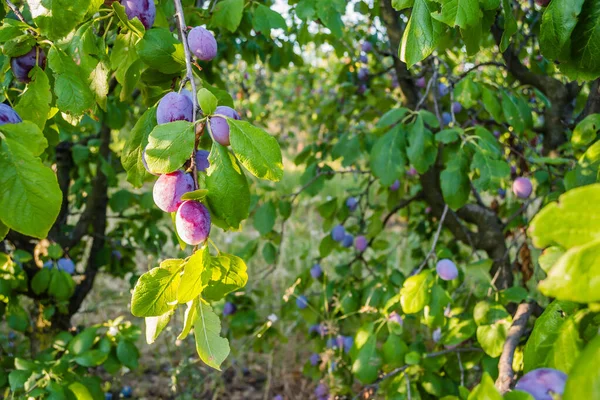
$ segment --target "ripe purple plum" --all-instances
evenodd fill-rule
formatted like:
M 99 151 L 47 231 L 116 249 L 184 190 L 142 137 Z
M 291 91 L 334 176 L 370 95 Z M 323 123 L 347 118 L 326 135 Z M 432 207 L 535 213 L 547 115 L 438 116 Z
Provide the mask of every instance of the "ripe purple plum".
M 308 306 L 308 299 L 303 295 L 301 295 L 296 298 L 296 304 L 299 309 L 306 309 Z
M 311 354 L 311 355 L 309 359 L 311 365 L 314 366 L 318 365 L 320 361 L 320 357 L 319 354 L 315 353 Z
M 366 249 L 368 245 L 368 242 L 365 236 L 361 235 L 360 235 L 356 237 L 355 242 L 355 246 L 356 250 L 360 252 L 364 252 Z
M 122 0 L 121 3 L 125 8 L 126 15 L 129 19 L 133 19 L 137 17 L 146 29 L 150 29 L 153 25 L 155 20 L 156 14 L 156 10 L 155 5 L 153 0 Z
M 441 97 L 443 97 L 449 94 L 449 88 L 447 85 L 443 83 L 439 83 L 438 86 L 438 92 Z
M 210 167 L 210 163 L 208 159 L 210 154 L 210 152 L 205 150 L 197 150 L 196 155 L 196 165 L 198 172 L 204 172 Z
M 205 61 L 209 61 L 215 58 L 217 54 L 217 41 L 212 33 L 203 27 L 197 26 L 192 29 L 188 34 L 188 46 L 192 53 L 199 59 Z
M 355 211 L 357 208 L 359 203 L 357 198 L 355 197 L 349 197 L 346 201 L 346 205 L 351 212 Z
M 388 319 L 389 322 L 396 323 L 402 325 L 403 325 L 403 320 L 401 316 L 395 311 L 393 311 L 393 312 L 389 314 Z
M 336 225 L 332 230 L 331 235 L 334 241 L 339 242 L 343 241 L 346 234 L 345 229 L 342 225 Z
M 407 175 L 410 177 L 414 177 L 418 175 L 418 171 L 413 167 L 411 166 L 407 172 Z
M 358 70 L 357 76 L 359 80 L 364 81 L 368 80 L 369 74 L 369 69 L 365 67 L 363 67 Z
M 354 338 L 351 336 L 343 336 L 343 347 L 345 352 L 348 353 L 352 347 L 354 343 Z
M 273 400 L 284 400 L 284 397 L 281 395 L 279 394 L 275 396 L 274 395 Z
M 425 77 L 421 77 L 416 80 L 415 84 L 417 87 L 422 89 L 426 87 L 426 81 Z
M 193 96 L 191 92 L 187 89 L 183 88 L 182 90 L 181 88 L 180 94 L 182 94 L 187 97 L 190 101 L 191 102 L 193 103 Z
M 174 92 L 170 92 L 163 97 L 160 101 L 157 108 L 157 123 L 162 124 L 176 121 L 185 120 L 191 122 L 193 119 L 193 103 L 187 95 Z
M 164 174 L 159 177 L 156 182 L 153 189 L 153 196 L 155 204 L 162 210 L 166 212 L 175 212 L 182 203 L 181 196 L 188 192 L 193 191 L 194 187 L 194 182 L 192 177 L 183 171 L 179 170 L 168 174 Z
M 177 211 L 176 218 L 176 226 L 177 232 L 182 241 L 183 241 L 189 245 L 197 245 L 205 241 L 209 237 L 211 226 L 211 219 L 209 211 L 202 203 L 191 200 L 187 200 L 180 205 Z
M 390 191 L 396 191 L 398 190 L 400 186 L 400 182 L 399 180 L 395 180 L 394 182 L 389 188 Z
M 502 188 L 499 188 L 498 191 L 497 191 L 500 198 L 503 199 L 506 197 L 506 190 Z
M 360 54 L 359 61 L 366 64 L 367 62 L 368 64 L 368 57 L 366 55 L 362 54 L 361 56 Z
M 342 246 L 346 248 L 350 248 L 353 244 L 354 240 L 354 237 L 350 234 L 346 233 L 342 241 Z
M 441 328 L 438 327 L 438 328 L 433 331 L 432 336 L 432 340 L 436 343 L 438 343 L 440 340 L 442 335 L 441 334 Z
M 363 52 L 368 53 L 372 51 L 373 50 L 373 46 L 371 42 L 365 40 L 365 41 L 362 42 L 361 48 Z
M 453 102 L 452 107 L 452 111 L 456 114 L 461 112 L 463 108 L 461 103 L 459 102 Z
M 528 198 L 531 194 L 533 189 L 531 181 L 527 178 L 523 177 L 519 177 L 513 182 L 512 189 L 513 193 L 519 198 L 524 199 Z
M 443 112 L 442 115 L 442 121 L 443 125 L 447 126 L 448 125 L 452 122 L 452 116 L 451 114 L 447 112 Z
M 437 262 L 436 269 L 437 273 L 439 277 L 443 280 L 449 281 L 458 278 L 458 270 L 454 262 L 448 259 L 443 259 Z
M 58 269 L 68 273 L 68 274 L 72 275 L 75 271 L 75 266 L 74 262 L 70 259 L 66 258 L 62 258 L 57 261 L 57 263 Z
M 9 124 L 14 124 L 22 122 L 22 119 L 14 109 L 8 105 L 0 102 L 0 125 Z
M 363 95 L 367 90 L 368 89 L 366 85 L 365 84 L 361 84 L 357 89 L 357 93 L 360 95 Z
M 316 263 L 310 270 L 310 273 L 312 278 L 317 279 L 321 277 L 323 272 L 321 267 L 320 264 Z
M 213 139 L 220 144 L 224 146 L 230 146 L 230 129 L 227 120 L 224 118 L 216 116 L 210 117 L 210 127 L 212 134 Z M 215 114 L 222 115 L 235 120 L 241 119 L 237 112 L 233 109 L 229 107 L 225 106 L 218 106 L 215 111 Z
M 44 50 L 36 46 L 35 45 L 28 53 L 11 59 L 10 61 L 12 70 L 15 77 L 18 81 L 26 83 L 30 82 L 29 74 L 35 65 L 37 59 L 37 65 L 44 69 L 46 64 L 46 56 Z
M 236 310 L 237 312 L 237 308 L 234 303 L 228 302 L 227 301 L 224 305 L 223 310 L 223 315 L 226 316 L 235 314 Z
M 315 387 L 314 393 L 317 399 L 318 400 L 327 400 L 329 397 L 329 391 L 327 386 L 323 383 L 319 383 L 316 388 Z
M 555 399 L 557 395 L 562 395 L 566 384 L 567 376 L 564 372 L 555 369 L 547 368 L 539 368 L 531 371 L 524 375 L 516 384 L 515 389 L 526 392 L 532 395 L 535 400 L 551 400 Z
M 499 138 L 501 135 L 500 131 L 496 130 L 494 130 L 493 133 L 494 137 Z

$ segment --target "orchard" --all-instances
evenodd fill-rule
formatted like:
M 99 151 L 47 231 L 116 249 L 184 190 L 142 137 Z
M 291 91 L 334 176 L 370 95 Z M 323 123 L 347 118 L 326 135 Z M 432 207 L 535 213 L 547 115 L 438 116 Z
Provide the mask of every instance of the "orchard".
M 5 0 L 0 8 L 0 348 L 0 395 L 7 399 L 315 399 L 600 400 L 600 4 L 598 0 L 22 0 Z

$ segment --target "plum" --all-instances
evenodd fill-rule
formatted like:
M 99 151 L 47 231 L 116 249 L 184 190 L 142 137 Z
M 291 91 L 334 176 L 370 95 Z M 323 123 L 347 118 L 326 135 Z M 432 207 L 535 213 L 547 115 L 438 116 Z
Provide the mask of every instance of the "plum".
M 199 59 L 203 61 L 209 61 L 215 58 L 217 54 L 217 43 L 213 34 L 203 27 L 197 26 L 189 31 L 187 39 L 190 51 Z
M 180 170 L 168 174 L 164 174 L 159 177 L 156 182 L 153 189 L 153 196 L 155 204 L 162 210 L 166 212 L 175 212 L 182 203 L 181 196 L 186 193 L 194 190 L 194 180 L 190 175 Z
M 393 312 L 389 314 L 388 319 L 389 322 L 396 323 L 402 325 L 403 325 L 403 320 L 401 316 L 395 311 L 393 311 Z
M 116 259 L 120 261 L 122 259 L 122 255 L 120 251 L 118 250 L 113 250 L 112 252 L 112 256 Z
M 156 14 L 156 10 L 155 5 L 153 0 L 122 0 L 121 3 L 125 8 L 126 16 L 127 14 L 128 19 L 133 19 L 137 17 L 146 29 L 150 29 L 153 25 L 155 20 Z
M 121 391 L 121 395 L 125 398 L 131 398 L 133 394 L 133 390 L 132 390 L 131 386 L 124 386 Z
M 323 336 L 327 333 L 327 328 L 325 325 L 321 324 L 313 324 L 315 325 L 311 325 L 309 329 L 309 334 L 313 333 L 317 333 L 318 335 Z
M 360 235 L 356 237 L 354 245 L 355 245 L 356 250 L 357 250 L 360 252 L 364 252 L 366 249 L 368 245 L 368 242 L 365 236 L 361 235 Z
M 439 83 L 438 86 L 438 92 L 441 97 L 443 97 L 449 94 L 449 88 L 447 85 L 443 83 Z
M 23 55 L 16 57 L 10 59 L 11 66 L 14 76 L 18 81 L 26 83 L 30 82 L 29 74 L 35 65 L 37 59 L 37 65 L 44 69 L 46 64 L 46 56 L 44 50 L 36 46 L 30 50 L 30 51 Z
M 363 95 L 367 90 L 367 86 L 365 84 L 361 84 L 357 89 L 357 93 L 360 95 Z
M 210 167 L 210 163 L 208 159 L 209 157 L 210 152 L 205 150 L 197 150 L 196 155 L 196 165 L 198 172 L 204 172 Z
M 426 87 L 426 81 L 425 77 L 421 77 L 416 80 L 415 84 L 418 88 L 422 88 L 421 89 Z
M 320 264 L 316 263 L 310 270 L 310 273 L 312 277 L 312 278 L 316 279 L 320 278 L 323 272 L 321 267 Z
M 57 263 L 58 269 L 68 273 L 68 274 L 72 275 L 75 271 L 75 266 L 74 262 L 70 259 L 66 258 L 62 258 L 57 261 Z
M 309 359 L 311 365 L 314 366 L 318 365 L 320 361 L 320 357 L 319 354 L 315 353 L 312 353 Z
M 442 115 L 442 121 L 443 125 L 447 126 L 448 125 L 452 122 L 452 116 L 451 114 L 447 112 L 443 112 Z
M 0 102 L 0 125 L 9 124 L 14 124 L 22 122 L 22 119 L 14 109 L 8 105 Z
M 365 41 L 362 42 L 361 48 L 363 52 L 368 53 L 372 51 L 373 50 L 373 46 L 371 42 L 365 40 Z
M 394 182 L 389 188 L 390 191 L 396 191 L 398 190 L 400 186 L 400 182 L 399 180 L 395 180 Z
M 296 300 L 296 304 L 299 309 L 306 309 L 308 306 L 308 299 L 303 295 L 299 295 Z
M 533 189 L 531 181 L 527 178 L 523 177 L 519 177 L 513 182 L 512 189 L 513 193 L 519 198 L 524 199 L 528 198 L 531 194 Z
M 346 248 L 350 248 L 353 244 L 354 240 L 354 237 L 350 234 L 346 233 L 342 241 L 342 246 Z
M 332 230 L 331 235 L 334 241 L 339 242 L 343 241 L 346 234 L 344 227 L 341 225 L 336 225 Z
M 438 343 L 440 340 L 442 335 L 441 334 L 441 328 L 438 327 L 438 328 L 433 331 L 432 336 L 432 340 L 436 343 Z
M 453 102 L 452 107 L 452 112 L 456 114 L 461 112 L 463 108 L 461 103 L 459 102 Z
M 493 133 L 494 137 L 499 138 L 501 135 L 500 131 L 496 130 L 494 130 Z
M 184 88 L 182 90 L 181 88 L 180 94 L 181 94 L 187 97 L 193 105 L 193 97 L 192 92 Z
M 343 347 L 345 352 L 348 353 L 352 347 L 354 343 L 354 338 L 351 336 L 343 336 Z
M 209 235 L 211 227 L 211 219 L 209 211 L 202 203 L 191 200 L 187 200 L 182 203 L 177 210 L 176 219 L 176 226 L 177 232 L 182 241 L 190 245 L 197 245 L 205 241 Z
M 237 308 L 234 303 L 228 302 L 227 301 L 224 305 L 223 310 L 223 315 L 226 316 L 235 314 L 236 310 L 237 312 Z
M 515 389 L 526 392 L 532 395 L 535 400 L 552 400 L 556 398 L 556 395 L 562 395 L 566 384 L 567 376 L 564 372 L 555 369 L 547 368 L 540 368 L 531 371 L 524 375 L 516 384 Z
M 274 395 L 273 400 L 284 400 L 284 397 L 281 395 L 279 394 L 275 396 Z
M 230 146 L 230 129 L 227 120 L 224 118 L 216 116 L 210 117 L 210 128 L 212 135 L 213 139 L 220 144 L 224 146 Z M 237 112 L 233 109 L 229 107 L 225 106 L 218 106 L 215 111 L 215 114 L 222 115 L 235 120 L 241 119 Z
M 497 192 L 500 198 L 503 199 L 506 197 L 506 190 L 502 188 L 499 188 Z
M 436 270 L 439 277 L 443 280 L 449 281 L 458 278 L 458 270 L 454 262 L 448 259 L 441 259 L 436 265 Z
M 318 400 L 327 400 L 329 392 L 328 388 L 325 384 L 321 383 L 318 384 L 316 388 L 315 387 L 314 393 Z
M 368 80 L 369 75 L 369 71 L 368 68 L 364 67 L 363 67 L 358 70 L 357 76 L 359 80 L 364 81 Z
M 548 6 L 551 0 L 535 0 L 536 4 L 539 6 L 544 7 Z
M 43 264 L 44 269 L 45 268 L 50 268 L 50 269 L 54 267 L 54 262 L 51 260 L 49 260 L 47 261 Z
M 407 172 L 407 174 L 409 177 L 413 177 L 418 175 L 418 171 L 413 167 L 411 166 Z
M 112 400 L 113 398 L 113 394 L 109 392 L 106 392 L 105 395 L 105 400 Z
M 359 60 L 361 62 L 366 64 L 367 62 L 368 64 L 368 58 L 367 56 L 363 54 L 364 55 L 360 55 Z
M 359 204 L 359 202 L 357 198 L 355 197 L 349 197 L 346 201 L 346 205 L 351 212 L 356 210 Z
M 182 120 L 192 122 L 193 118 L 193 103 L 187 95 L 174 92 L 170 92 L 163 97 L 160 101 L 157 108 L 157 123 L 162 124 Z

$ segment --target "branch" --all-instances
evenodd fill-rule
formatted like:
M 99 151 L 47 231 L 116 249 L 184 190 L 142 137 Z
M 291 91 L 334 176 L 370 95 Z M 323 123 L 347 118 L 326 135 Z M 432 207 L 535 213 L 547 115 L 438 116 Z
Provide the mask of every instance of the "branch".
M 14 4 L 9 0 L 5 0 L 5 1 L 9 8 L 10 8 L 20 21 L 26 24 L 27 24 L 27 22 L 15 4 Z
M 578 117 L 577 122 L 581 121 L 583 119 L 589 115 L 596 113 L 600 113 L 600 78 L 595 80 L 592 84 L 590 88 L 590 92 L 584 109 L 580 116 Z
M 428 261 L 435 253 L 436 246 L 439 239 L 444 222 L 449 208 L 447 204 L 446 204 L 443 212 L 436 232 L 434 238 L 431 249 L 430 250 L 416 272 L 416 274 L 420 273 L 423 268 L 424 268 Z
M 534 308 L 534 303 L 520 303 L 514 316 L 514 320 L 508 332 L 507 338 L 499 361 L 499 375 L 495 384 L 498 390 L 503 394 L 510 390 L 510 388 L 514 380 L 514 372 L 512 368 L 514 353 L 525 330 L 527 322 Z

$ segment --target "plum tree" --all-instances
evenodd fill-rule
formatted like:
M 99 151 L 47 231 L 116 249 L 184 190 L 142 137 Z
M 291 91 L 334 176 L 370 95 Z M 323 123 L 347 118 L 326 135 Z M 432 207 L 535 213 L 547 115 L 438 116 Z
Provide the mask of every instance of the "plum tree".
M 355 211 L 357 208 L 359 203 L 357 198 L 355 197 L 349 197 L 346 201 L 346 205 L 351 212 Z
M 306 309 L 308 306 L 308 300 L 305 295 L 301 295 L 296 298 L 296 304 L 299 309 Z
M 190 30 L 188 34 L 188 44 L 191 52 L 199 59 L 205 61 L 209 61 L 215 58 L 217 54 L 217 41 L 212 33 L 203 27 L 197 26 Z
M 437 262 L 436 267 L 436 271 L 439 277 L 443 280 L 449 281 L 458 278 L 458 270 L 454 262 L 448 259 L 442 259 Z
M 196 151 L 196 165 L 198 172 L 204 172 L 210 167 L 210 163 L 208 159 L 211 152 L 204 150 L 201 149 Z
M 334 241 L 339 242 L 343 241 L 346 234 L 345 228 L 341 225 L 337 225 L 332 229 L 331 234 L 331 236 Z
M 223 316 L 232 315 L 236 313 L 237 309 L 236 305 L 230 302 L 226 302 L 224 305 L 223 310 Z
M 75 265 L 73 261 L 71 259 L 67 258 L 60 258 L 57 262 L 58 269 L 68 273 L 72 275 L 75 271 Z
M 0 103 L 0 125 L 9 124 L 14 124 L 22 122 L 21 118 L 15 110 L 10 106 L 4 103 Z
M 210 129 L 213 139 L 220 144 L 224 146 L 230 146 L 230 129 L 226 119 L 217 115 L 221 115 L 235 120 L 239 120 L 240 118 L 239 114 L 233 109 L 227 106 L 218 106 L 215 111 L 215 115 L 209 118 Z
M 126 15 L 130 19 L 138 18 L 143 25 L 146 29 L 150 29 L 154 24 L 155 19 L 156 15 L 156 8 L 153 0 L 122 0 L 121 3 L 125 8 Z
M 179 237 L 186 243 L 190 245 L 197 245 L 206 241 L 209 235 L 211 227 L 211 218 L 208 209 L 200 202 L 192 200 L 187 200 L 182 203 L 177 210 L 176 219 L 176 227 Z
M 156 205 L 165 212 L 175 212 L 182 203 L 181 196 L 186 193 L 194 190 L 194 180 L 190 175 L 180 170 L 168 174 L 164 174 L 159 177 L 155 183 L 153 189 L 153 198 Z
M 529 372 L 519 379 L 515 387 L 515 389 L 526 392 L 532 395 L 535 400 L 552 400 L 563 394 L 567 380 L 567 376 L 564 372 L 550 368 L 539 368 Z
M 317 279 L 321 277 L 323 272 L 322 269 L 321 265 L 317 263 L 310 269 L 310 273 L 312 277 L 312 278 Z
M 355 247 L 357 251 L 361 252 L 365 251 L 368 245 L 368 242 L 365 236 L 361 235 L 360 235 L 356 237 L 355 242 Z
M 37 46 L 34 46 L 30 51 L 21 56 L 15 57 L 10 59 L 11 68 L 16 79 L 21 82 L 27 83 L 31 81 L 29 74 L 33 67 L 37 65 L 44 69 L 46 64 L 46 56 L 44 50 Z
M 531 181 L 525 177 L 519 177 L 513 182 L 512 189 L 513 193 L 520 199 L 525 199 L 529 197 L 532 193 L 533 189 Z
M 191 122 L 193 119 L 193 103 L 187 95 L 183 93 L 170 92 L 161 99 L 158 105 L 156 113 L 158 124 L 162 124 L 181 120 L 185 120 Z

